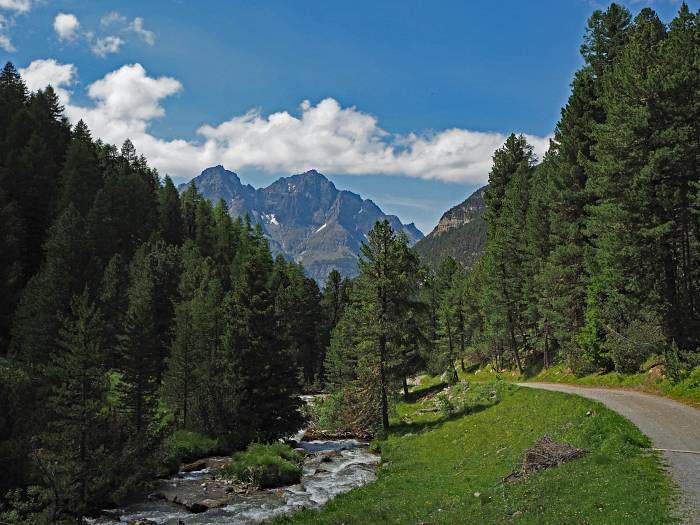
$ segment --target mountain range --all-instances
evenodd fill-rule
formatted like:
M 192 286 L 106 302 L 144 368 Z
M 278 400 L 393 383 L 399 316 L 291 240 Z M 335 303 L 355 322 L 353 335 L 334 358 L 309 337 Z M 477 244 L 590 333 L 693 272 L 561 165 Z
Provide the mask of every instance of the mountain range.
M 252 221 L 261 225 L 269 241 L 273 253 L 281 253 L 290 259 L 302 263 L 308 275 L 322 283 L 330 271 L 335 269 L 345 276 L 351 277 L 357 274 L 357 264 L 361 243 L 367 239 L 366 235 L 376 222 L 387 219 L 395 231 L 405 231 L 412 245 L 423 238 L 423 233 L 412 223 L 403 225 L 397 216 L 386 214 L 372 201 L 346 190 L 338 190 L 332 182 L 316 170 L 281 178 L 264 188 L 255 188 L 248 184 L 243 184 L 237 174 L 219 165 L 206 169 L 192 180 L 202 196 L 215 203 L 221 198 L 226 202 L 233 217 L 249 215 Z M 187 185 L 183 183 L 178 190 L 183 191 Z
M 486 224 L 483 218 L 483 214 L 486 208 L 484 194 L 487 187 L 482 187 L 476 191 L 463 202 L 455 206 L 443 214 L 437 226 L 424 238 L 416 243 L 415 248 L 424 262 L 434 267 L 438 265 L 441 259 L 449 255 L 468 268 L 472 266 L 482 254 L 486 241 Z

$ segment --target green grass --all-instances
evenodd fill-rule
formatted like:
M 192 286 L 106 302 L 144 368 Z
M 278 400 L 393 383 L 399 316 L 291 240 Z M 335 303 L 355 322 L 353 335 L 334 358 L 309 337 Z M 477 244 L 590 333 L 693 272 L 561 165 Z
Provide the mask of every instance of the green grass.
M 599 404 L 576 396 L 519 388 L 505 383 L 485 384 L 472 383 L 467 390 L 462 386 L 452 391 L 451 408 L 445 409 L 443 401 L 435 402 L 442 385 L 430 379 L 413 391 L 408 401 L 399 403 L 389 436 L 375 444 L 382 451 L 382 462 L 375 482 L 335 498 L 320 510 L 303 512 L 280 519 L 275 523 L 324 524 L 497 524 L 506 523 L 551 524 L 671 524 L 670 509 L 674 494 L 670 481 L 662 471 L 658 456 L 650 451 L 648 439 L 627 420 Z M 543 435 L 587 449 L 589 453 L 581 459 L 536 474 L 517 484 L 502 484 L 501 480 L 521 464 L 523 452 Z M 437 405 L 440 411 L 431 411 Z
M 287 445 L 281 443 L 267 444 L 253 443 L 246 450 L 235 454 L 233 463 L 225 467 L 221 472 L 221 476 L 239 480 L 256 486 L 260 488 L 270 488 L 293 484 L 300 481 L 302 470 L 303 456 L 293 450 Z
M 526 379 L 530 381 L 563 382 L 582 385 L 612 387 L 634 389 L 668 396 L 700 407 L 700 367 L 694 368 L 685 379 L 676 383 L 652 375 L 648 373 L 624 374 L 613 372 L 598 374 L 594 374 L 578 377 L 566 371 L 565 367 L 559 365 L 543 371 L 536 375 Z
M 642 372 L 635 374 L 621 374 L 617 372 L 598 373 L 582 376 L 577 376 L 572 373 L 563 365 L 557 365 L 533 374 L 520 375 L 515 371 L 506 371 L 496 374 L 489 364 L 482 369 L 473 367 L 464 372 L 458 371 L 460 378 L 475 381 L 493 381 L 499 379 L 514 382 L 522 381 L 566 383 L 584 386 L 590 386 L 632 389 L 667 396 L 693 406 L 700 407 L 700 367 L 695 367 L 684 380 L 675 383 L 646 372 Z M 426 377 L 423 381 L 434 382 L 440 382 L 439 377 Z
M 166 450 L 169 457 L 175 458 L 180 462 L 187 462 L 206 457 L 225 453 L 226 449 L 220 441 L 200 433 L 186 430 L 178 430 L 169 436 L 166 442 Z

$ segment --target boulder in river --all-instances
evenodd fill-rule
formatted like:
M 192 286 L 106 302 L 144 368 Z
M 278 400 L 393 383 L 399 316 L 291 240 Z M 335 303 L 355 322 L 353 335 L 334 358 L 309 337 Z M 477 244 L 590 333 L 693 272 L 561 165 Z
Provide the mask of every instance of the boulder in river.
M 226 506 L 229 502 L 229 498 L 215 499 L 210 498 L 197 502 L 193 503 L 186 508 L 193 513 L 201 513 L 211 509 L 222 507 Z
M 207 467 L 207 462 L 203 460 L 199 460 L 182 466 L 182 472 L 191 472 L 203 470 Z

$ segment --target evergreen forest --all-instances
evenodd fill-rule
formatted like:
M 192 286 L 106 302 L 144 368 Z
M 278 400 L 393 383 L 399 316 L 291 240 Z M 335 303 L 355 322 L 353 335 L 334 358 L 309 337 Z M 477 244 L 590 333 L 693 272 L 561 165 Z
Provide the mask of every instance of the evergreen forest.
M 362 247 L 358 277 L 350 280 L 333 270 L 321 288 L 300 265 L 272 253 L 261 227 L 246 217 L 232 218 L 225 202 L 211 203 L 192 184 L 179 193 L 170 177 L 160 175 L 128 140 L 119 148 L 94 138 L 83 121 L 70 125 L 52 87 L 31 93 L 11 62 L 0 73 L 0 514 L 12 523 L 75 523 L 143 492 L 153 478 L 173 472 L 185 458 L 172 447 L 183 431 L 213 440 L 222 454 L 292 436 L 306 424 L 301 393 L 329 392 L 336 428 L 357 435 L 379 436 L 389 428 L 396 400 L 409 393 L 410 379 L 422 373 L 442 374 L 448 384 L 458 383 L 458 371 L 490 364 L 497 371 L 512 369 L 525 373 L 562 363 L 578 376 L 606 370 L 634 374 L 647 359 L 662 360 L 670 380 L 683 381 L 700 362 L 700 16 L 683 4 L 669 25 L 647 7 L 633 18 L 627 8 L 614 4 L 591 15 L 580 50 L 584 64 L 576 74 L 546 155 L 539 160 L 523 135 L 512 134 L 494 155 L 486 193 L 487 244 L 481 258 L 468 269 L 448 256 L 433 270 L 422 262 L 404 234 L 394 232 L 387 221 L 376 223 Z

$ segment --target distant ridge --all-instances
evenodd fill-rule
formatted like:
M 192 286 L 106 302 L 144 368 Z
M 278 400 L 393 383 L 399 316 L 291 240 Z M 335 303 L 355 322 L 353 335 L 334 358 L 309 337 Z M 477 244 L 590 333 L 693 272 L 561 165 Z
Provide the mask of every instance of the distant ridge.
M 237 174 L 219 165 L 205 169 L 193 182 L 201 194 L 215 204 L 222 197 L 228 205 L 232 217 L 249 215 L 254 223 L 261 224 L 273 251 L 303 264 L 308 275 L 322 283 L 333 268 L 345 276 L 357 275 L 357 260 L 361 244 L 366 239 L 366 235 L 376 222 L 387 219 L 395 231 L 405 231 L 412 245 L 424 236 L 413 223 L 403 225 L 396 215 L 387 215 L 373 202 L 349 191 L 337 189 L 329 179 L 315 170 L 281 178 L 264 188 L 257 189 L 241 182 Z M 188 184 L 183 184 L 179 188 L 182 192 Z
M 477 190 L 463 202 L 444 213 L 436 227 L 424 238 L 416 243 L 415 248 L 424 262 L 434 267 L 446 256 L 450 256 L 469 268 L 481 257 L 486 241 L 486 224 L 482 216 L 486 208 L 484 197 L 486 186 Z

